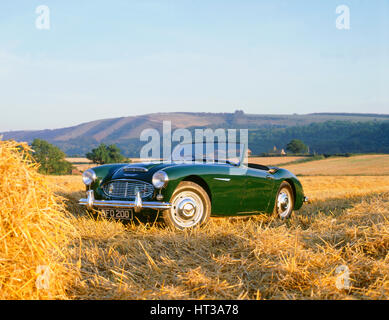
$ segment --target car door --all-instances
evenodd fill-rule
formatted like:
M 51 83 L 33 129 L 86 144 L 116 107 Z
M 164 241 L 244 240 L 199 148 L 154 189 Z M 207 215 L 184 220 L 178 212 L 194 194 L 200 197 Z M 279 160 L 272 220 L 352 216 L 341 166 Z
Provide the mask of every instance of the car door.
M 210 187 L 212 196 L 212 214 L 217 215 L 234 215 L 244 211 L 243 205 L 244 201 L 243 195 L 244 193 L 246 181 L 245 169 L 241 167 L 234 167 L 226 165 L 219 165 L 213 168 L 212 174 L 202 176 Z
M 243 200 L 243 207 L 246 214 L 253 213 L 266 212 L 269 205 L 270 198 L 274 188 L 275 182 L 273 176 L 265 170 L 255 169 L 251 168 L 247 168 L 245 176 L 245 190 Z

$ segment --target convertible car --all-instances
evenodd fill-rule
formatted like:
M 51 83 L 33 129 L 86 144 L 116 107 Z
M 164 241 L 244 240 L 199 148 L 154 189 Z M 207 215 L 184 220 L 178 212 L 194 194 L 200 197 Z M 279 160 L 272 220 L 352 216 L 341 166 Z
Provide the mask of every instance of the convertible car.
M 190 144 L 180 144 L 174 149 L 170 158 L 163 161 L 145 163 L 115 164 L 108 164 L 99 166 L 86 170 L 83 174 L 83 181 L 86 186 L 86 197 L 78 202 L 89 210 L 96 212 L 107 218 L 130 220 L 136 215 L 146 215 L 159 214 L 167 225 L 176 229 L 185 229 L 201 225 L 207 222 L 211 216 L 239 216 L 266 213 L 275 213 L 282 219 L 289 217 L 293 210 L 299 210 L 307 199 L 304 195 L 303 188 L 297 177 L 287 170 L 280 168 L 248 163 L 244 165 L 245 145 L 236 144 L 235 152 L 226 151 L 214 146 Z

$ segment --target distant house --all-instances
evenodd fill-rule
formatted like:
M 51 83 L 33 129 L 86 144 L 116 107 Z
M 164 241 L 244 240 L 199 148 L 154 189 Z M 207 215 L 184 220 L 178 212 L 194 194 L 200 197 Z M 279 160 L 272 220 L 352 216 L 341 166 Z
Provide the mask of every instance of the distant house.
M 71 174 L 74 175 L 80 175 L 83 173 L 77 168 L 73 167 L 71 171 Z
M 272 150 L 267 153 L 267 155 L 278 156 L 285 156 L 286 154 L 285 150 L 283 149 L 279 150 L 275 145 Z

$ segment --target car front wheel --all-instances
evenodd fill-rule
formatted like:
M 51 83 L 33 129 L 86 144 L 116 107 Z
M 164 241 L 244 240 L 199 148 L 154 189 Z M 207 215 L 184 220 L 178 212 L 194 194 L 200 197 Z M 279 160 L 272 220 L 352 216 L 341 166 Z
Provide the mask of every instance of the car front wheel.
M 294 206 L 294 194 L 291 186 L 288 182 L 284 181 L 285 182 L 282 182 L 277 193 L 276 198 L 274 210 L 274 213 L 278 215 L 281 219 L 285 219 L 289 217 L 292 213 Z
M 199 185 L 190 181 L 183 181 L 178 186 L 172 196 L 170 202 L 172 206 L 170 209 L 164 211 L 163 218 L 165 223 L 172 228 L 182 230 L 199 226 L 205 223 L 209 220 L 211 211 L 211 203 L 207 192 Z

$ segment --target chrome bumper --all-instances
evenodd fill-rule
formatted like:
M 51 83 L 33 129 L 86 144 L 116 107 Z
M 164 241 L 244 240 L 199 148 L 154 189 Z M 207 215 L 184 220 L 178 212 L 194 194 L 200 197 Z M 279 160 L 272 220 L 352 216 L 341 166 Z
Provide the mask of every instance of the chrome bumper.
M 97 208 L 101 207 L 110 208 L 133 208 L 135 212 L 139 212 L 142 209 L 153 209 L 157 210 L 162 209 L 167 209 L 171 208 L 171 204 L 164 202 L 142 202 L 139 192 L 138 192 L 134 201 L 109 200 L 95 200 L 93 190 L 89 190 L 87 193 L 87 197 L 85 200 L 84 198 L 79 200 L 79 204 L 85 206 L 89 209 Z

